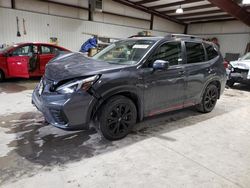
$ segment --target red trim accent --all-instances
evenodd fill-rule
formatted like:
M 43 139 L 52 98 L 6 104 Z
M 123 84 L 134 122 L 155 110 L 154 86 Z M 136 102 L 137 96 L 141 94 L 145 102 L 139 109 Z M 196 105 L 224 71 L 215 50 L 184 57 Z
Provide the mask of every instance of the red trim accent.
M 162 113 L 172 111 L 179 109 L 185 108 L 186 107 L 193 106 L 196 104 L 193 102 L 185 102 L 187 103 L 175 105 L 165 109 L 157 110 L 150 112 L 148 116 L 151 116 Z

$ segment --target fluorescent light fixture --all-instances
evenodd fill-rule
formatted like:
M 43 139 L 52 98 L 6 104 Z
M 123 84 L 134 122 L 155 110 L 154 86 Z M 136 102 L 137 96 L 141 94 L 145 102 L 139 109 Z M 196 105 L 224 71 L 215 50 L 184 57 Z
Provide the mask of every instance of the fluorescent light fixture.
M 183 9 L 181 8 L 181 4 L 177 10 L 176 8 L 176 13 L 178 14 L 182 14 L 183 13 Z
M 242 3 L 243 4 L 250 4 L 250 0 L 243 0 Z

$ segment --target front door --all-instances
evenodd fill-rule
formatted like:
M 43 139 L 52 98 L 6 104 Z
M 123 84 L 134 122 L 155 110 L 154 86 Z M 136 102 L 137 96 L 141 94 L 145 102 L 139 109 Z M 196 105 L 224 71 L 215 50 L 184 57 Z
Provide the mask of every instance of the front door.
M 145 88 L 144 93 L 144 110 L 145 116 L 149 116 L 181 108 L 183 107 L 183 104 L 185 95 L 184 91 L 185 77 L 185 72 L 182 63 L 183 56 L 182 51 L 182 46 L 181 42 L 168 42 L 161 45 L 152 55 L 146 63 L 146 66 L 144 66 L 144 84 Z M 155 60 L 164 60 L 170 62 L 170 67 L 166 70 L 153 70 L 152 65 Z
M 26 46 L 22 46 L 17 48 L 8 55 L 7 60 L 7 64 L 9 75 L 12 77 L 16 77 L 29 78 L 29 55 L 31 46 L 27 45 Z

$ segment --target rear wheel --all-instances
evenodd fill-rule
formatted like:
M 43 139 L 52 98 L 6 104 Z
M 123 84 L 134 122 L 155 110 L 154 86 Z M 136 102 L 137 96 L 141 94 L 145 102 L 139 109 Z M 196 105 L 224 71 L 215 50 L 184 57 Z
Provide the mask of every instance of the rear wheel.
M 108 100 L 102 107 L 100 112 L 99 117 L 100 130 L 104 137 L 109 140 L 118 140 L 123 138 L 128 135 L 132 128 L 136 122 L 137 116 L 137 110 L 135 105 L 129 98 L 122 96 L 115 96 Z
M 4 81 L 5 77 L 4 73 L 1 69 L 0 71 L 0 82 Z
M 217 86 L 213 84 L 209 84 L 211 85 L 208 85 L 203 95 L 203 98 L 201 103 L 197 105 L 197 110 L 200 112 L 206 113 L 211 112 L 214 108 L 216 104 L 219 94 Z

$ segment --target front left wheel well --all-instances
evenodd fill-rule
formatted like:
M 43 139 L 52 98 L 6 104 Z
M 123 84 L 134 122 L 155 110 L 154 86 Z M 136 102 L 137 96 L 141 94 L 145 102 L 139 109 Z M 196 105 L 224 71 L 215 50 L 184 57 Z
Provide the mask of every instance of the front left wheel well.
M 125 91 L 123 92 L 119 92 L 109 96 L 105 98 L 104 96 L 104 98 L 101 102 L 97 103 L 93 108 L 93 110 L 92 110 L 90 119 L 93 119 L 97 114 L 98 116 L 98 113 L 102 106 L 111 98 L 117 95 L 121 95 L 126 97 L 130 99 L 135 105 L 137 110 L 137 121 L 139 121 L 143 118 L 142 116 L 142 112 L 141 103 L 137 95 L 131 92 Z

